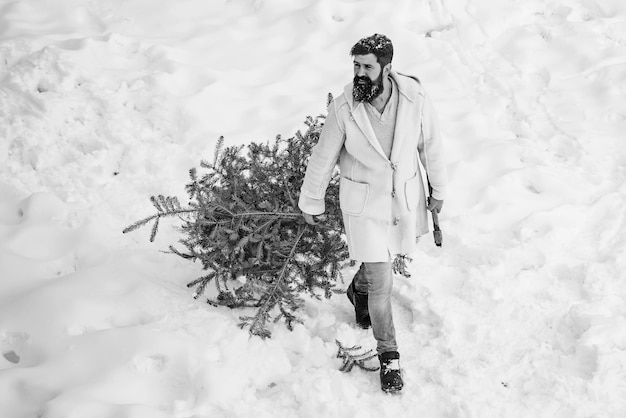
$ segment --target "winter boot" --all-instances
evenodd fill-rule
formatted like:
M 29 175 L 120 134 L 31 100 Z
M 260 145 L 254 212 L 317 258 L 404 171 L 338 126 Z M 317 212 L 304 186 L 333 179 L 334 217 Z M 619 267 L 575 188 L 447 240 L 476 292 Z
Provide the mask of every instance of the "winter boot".
M 367 293 L 360 293 L 356 291 L 355 285 L 353 280 L 348 288 L 346 292 L 347 296 L 350 301 L 354 306 L 355 310 L 356 321 L 358 325 L 362 328 L 366 329 L 371 326 L 371 322 L 369 313 L 368 308 L 368 297 Z
M 403 381 L 399 361 L 400 357 L 398 351 L 391 351 L 380 354 L 379 353 L 380 369 L 381 389 L 388 393 L 395 393 L 401 391 L 403 385 Z

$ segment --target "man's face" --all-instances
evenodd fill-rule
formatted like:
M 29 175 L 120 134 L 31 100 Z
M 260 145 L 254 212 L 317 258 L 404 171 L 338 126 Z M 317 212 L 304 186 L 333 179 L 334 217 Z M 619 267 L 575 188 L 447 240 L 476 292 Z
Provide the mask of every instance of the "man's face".
M 354 55 L 353 60 L 354 67 L 353 96 L 355 101 L 365 101 L 369 103 L 383 92 L 383 71 L 375 55 L 370 53 L 366 55 Z

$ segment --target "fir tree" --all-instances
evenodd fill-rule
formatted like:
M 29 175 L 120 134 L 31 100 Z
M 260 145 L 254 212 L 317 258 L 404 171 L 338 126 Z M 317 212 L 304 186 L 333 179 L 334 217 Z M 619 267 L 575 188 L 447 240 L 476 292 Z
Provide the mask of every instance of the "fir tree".
M 187 285 L 195 288 L 194 298 L 200 297 L 211 282 L 215 285 L 217 297 L 207 299 L 210 304 L 239 308 L 254 308 L 251 315 L 241 316 L 241 328 L 248 327 L 251 334 L 266 337 L 270 337 L 269 322 L 283 319 L 290 329 L 294 323 L 300 321 L 296 312 L 303 302 L 301 295 L 307 293 L 317 298 L 331 296 L 336 282 L 348 257 L 348 252 L 344 241 L 338 195 L 338 175 L 332 176 L 326 197 L 326 219 L 324 223 L 313 227 L 305 223 L 297 206 L 298 196 L 311 150 L 317 141 L 323 125 L 324 116 L 306 117 L 307 130 L 287 139 L 277 136 L 273 142 L 225 147 L 223 137 L 218 142 L 213 162 L 201 161 L 202 174 L 195 168 L 190 170 L 190 182 L 186 187 L 190 203 L 184 208 L 176 197 L 152 196 L 151 201 L 158 212 L 127 227 L 125 233 L 152 223 L 150 241 L 154 240 L 162 218 L 175 217 L 182 219 L 180 243 L 184 249 L 170 248 L 171 252 L 188 260 L 200 262 L 207 273 Z

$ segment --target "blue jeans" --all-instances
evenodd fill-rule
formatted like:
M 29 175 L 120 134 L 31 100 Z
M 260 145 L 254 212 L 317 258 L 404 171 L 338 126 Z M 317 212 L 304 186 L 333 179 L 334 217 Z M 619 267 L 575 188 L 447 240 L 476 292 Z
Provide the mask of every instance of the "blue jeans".
M 374 338 L 377 340 L 377 351 L 379 354 L 390 351 L 398 351 L 392 314 L 391 297 L 393 282 L 391 262 L 363 262 L 360 267 L 354 278 L 355 288 L 358 293 L 368 293 L 368 308 L 370 316 Z

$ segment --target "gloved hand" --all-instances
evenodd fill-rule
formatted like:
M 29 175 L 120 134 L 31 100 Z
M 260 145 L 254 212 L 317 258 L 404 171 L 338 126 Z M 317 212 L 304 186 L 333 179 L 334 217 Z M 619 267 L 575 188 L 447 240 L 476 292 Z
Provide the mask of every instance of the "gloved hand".
M 312 225 L 316 225 L 326 220 L 326 216 L 325 214 L 317 215 L 313 215 L 306 213 L 302 212 L 303 217 L 306 223 Z
M 427 210 L 431 211 L 432 212 L 439 213 L 441 210 L 443 206 L 443 200 L 439 200 L 434 198 L 431 196 L 428 200 Z

